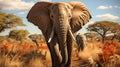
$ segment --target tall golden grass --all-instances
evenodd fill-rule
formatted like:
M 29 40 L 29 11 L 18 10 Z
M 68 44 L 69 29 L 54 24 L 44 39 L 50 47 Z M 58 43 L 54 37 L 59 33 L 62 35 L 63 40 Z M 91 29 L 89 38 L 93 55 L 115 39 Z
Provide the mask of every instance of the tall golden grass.
M 50 67 L 51 65 L 51 60 L 50 53 L 45 42 L 41 42 L 37 43 L 39 44 L 37 47 L 35 43 L 29 40 L 23 40 L 22 42 L 11 39 L 8 40 L 5 40 L 0 43 L 0 67 Z M 105 41 L 105 44 L 103 44 L 99 42 L 85 42 L 86 44 L 86 46 L 83 51 L 77 52 L 77 48 L 75 46 L 73 49 L 73 58 L 71 59 L 80 58 L 76 61 L 77 60 L 72 60 L 72 65 L 76 67 L 80 67 L 82 66 L 87 67 L 91 66 L 93 67 L 97 67 L 97 65 L 101 65 L 103 67 L 119 67 L 120 65 L 120 43 L 116 41 L 112 41 L 108 40 L 109 41 Z M 74 65 L 76 64 L 77 66 Z
M 8 42 L 8 40 L 4 40 L 4 41 L 0 43 L 0 67 L 44 67 L 48 66 L 46 64 L 46 62 L 49 62 L 50 64 L 51 61 L 48 48 L 47 49 L 46 43 L 42 42 L 37 43 L 39 44 L 38 48 L 34 42 L 25 40 L 23 41 L 22 42 L 11 39 L 10 38 Z
M 112 40 L 106 40 L 105 43 L 106 44 L 104 44 L 97 42 L 86 42 L 87 46 L 85 47 L 83 51 L 79 52 L 79 54 L 78 55 L 81 60 L 86 61 L 90 63 L 96 64 L 94 66 L 94 67 L 98 67 L 96 66 L 99 65 L 103 67 L 119 67 L 120 65 L 120 51 L 119 53 L 120 49 L 120 43 L 116 41 Z

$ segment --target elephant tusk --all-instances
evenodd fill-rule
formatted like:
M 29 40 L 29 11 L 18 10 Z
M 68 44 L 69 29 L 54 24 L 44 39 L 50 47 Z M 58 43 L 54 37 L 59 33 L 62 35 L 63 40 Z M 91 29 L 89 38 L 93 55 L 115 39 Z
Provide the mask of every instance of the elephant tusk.
M 48 43 L 50 43 L 52 39 L 54 34 L 54 30 L 52 28 L 52 31 L 50 35 L 50 38 L 48 39 Z
M 69 29 L 70 34 L 72 37 L 75 42 L 76 40 L 73 34 L 72 33 L 71 29 Z

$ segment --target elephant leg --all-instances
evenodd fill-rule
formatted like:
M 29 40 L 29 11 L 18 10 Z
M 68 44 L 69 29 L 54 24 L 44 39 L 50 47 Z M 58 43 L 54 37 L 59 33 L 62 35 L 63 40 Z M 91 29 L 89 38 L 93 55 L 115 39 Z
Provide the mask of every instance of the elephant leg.
M 66 67 L 71 67 L 72 54 L 73 42 L 73 41 L 72 37 L 68 34 L 67 39 L 67 45 L 68 57 L 68 61 L 66 65 Z
M 48 47 L 50 51 L 52 62 L 52 67 L 59 67 L 62 60 L 59 50 L 57 45 L 57 41 L 56 37 L 53 37 L 53 38 L 49 44 L 48 42 Z

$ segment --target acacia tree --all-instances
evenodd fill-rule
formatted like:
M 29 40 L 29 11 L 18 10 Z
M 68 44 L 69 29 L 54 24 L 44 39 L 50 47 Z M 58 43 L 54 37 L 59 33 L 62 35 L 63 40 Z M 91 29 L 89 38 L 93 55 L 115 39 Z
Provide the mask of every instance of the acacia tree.
M 11 30 L 9 34 L 9 38 L 14 38 L 12 39 L 20 40 L 25 39 L 29 33 L 27 30 Z
M 96 37 L 94 36 L 98 35 L 94 32 L 90 32 L 83 34 L 86 36 L 87 40 L 92 41 L 96 40 Z
M 32 41 L 36 43 L 37 47 L 39 46 L 38 42 L 41 41 L 45 41 L 43 35 L 39 34 L 32 34 L 28 36 Z
M 96 32 L 98 34 L 102 37 L 102 41 L 104 44 L 104 41 L 107 35 L 114 34 L 112 35 L 117 35 L 118 31 L 120 31 L 120 25 L 117 23 L 109 21 L 100 21 L 96 22 L 93 24 L 88 25 L 88 26 L 87 30 L 90 31 Z
M 115 35 L 114 33 L 114 37 L 113 35 L 112 39 L 117 39 L 120 43 L 120 31 L 118 31 L 118 33 L 117 31 Z
M 6 28 L 9 28 L 17 26 L 23 26 L 24 25 L 22 19 L 12 14 L 8 14 L 0 11 L 0 32 L 4 31 Z

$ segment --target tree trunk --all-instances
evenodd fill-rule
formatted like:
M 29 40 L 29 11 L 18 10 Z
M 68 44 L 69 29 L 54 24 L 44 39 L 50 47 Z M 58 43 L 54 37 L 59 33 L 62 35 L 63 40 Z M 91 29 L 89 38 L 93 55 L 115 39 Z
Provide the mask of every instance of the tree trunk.
M 115 33 L 111 40 L 112 40 L 116 37 Z
M 105 36 L 102 36 L 102 42 L 104 45 L 105 40 Z

